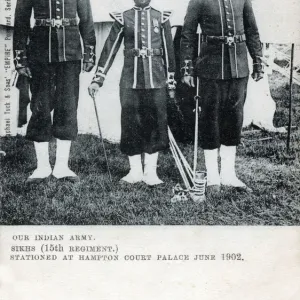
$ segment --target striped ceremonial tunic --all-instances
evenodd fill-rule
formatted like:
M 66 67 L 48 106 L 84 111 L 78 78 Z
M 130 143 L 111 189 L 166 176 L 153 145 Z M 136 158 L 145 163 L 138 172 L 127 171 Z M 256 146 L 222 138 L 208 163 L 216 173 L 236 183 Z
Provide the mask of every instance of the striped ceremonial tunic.
M 175 72 L 175 61 L 171 31 L 169 19 L 171 12 L 160 12 L 149 6 L 143 8 L 135 7 L 122 13 L 112 13 L 111 16 L 115 21 L 112 27 L 109 35 L 106 41 L 100 57 L 97 70 L 93 81 L 98 82 L 103 81 L 113 62 L 123 40 L 125 48 L 124 53 L 124 65 L 120 82 L 120 86 L 124 88 L 141 89 L 147 89 L 162 88 L 166 86 L 167 77 L 169 73 Z

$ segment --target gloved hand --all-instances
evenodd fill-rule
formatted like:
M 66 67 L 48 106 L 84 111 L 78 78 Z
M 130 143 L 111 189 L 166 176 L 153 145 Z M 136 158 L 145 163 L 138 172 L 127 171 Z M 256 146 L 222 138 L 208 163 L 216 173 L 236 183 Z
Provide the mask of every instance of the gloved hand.
M 103 83 L 100 83 L 92 82 L 88 88 L 89 95 L 93 98 L 95 97 L 99 90 L 103 85 Z
M 190 87 L 195 87 L 194 81 L 194 77 L 189 75 L 185 75 L 187 76 L 183 76 L 182 79 L 182 83 L 184 83 L 188 85 Z
M 93 69 L 94 65 L 93 63 L 87 62 L 83 62 L 83 71 L 85 72 L 89 72 Z
M 256 82 L 260 80 L 264 77 L 264 72 L 261 67 L 261 70 L 254 70 L 256 68 L 253 68 L 253 72 L 251 75 L 252 77 Z
M 19 75 L 25 76 L 31 78 L 32 78 L 32 75 L 30 70 L 29 67 L 21 67 L 23 68 L 18 68 L 17 71 Z
M 253 61 L 253 73 L 251 75 L 252 77 L 256 82 L 262 79 L 264 75 L 263 65 L 262 63 L 262 59 L 259 57 L 255 57 Z

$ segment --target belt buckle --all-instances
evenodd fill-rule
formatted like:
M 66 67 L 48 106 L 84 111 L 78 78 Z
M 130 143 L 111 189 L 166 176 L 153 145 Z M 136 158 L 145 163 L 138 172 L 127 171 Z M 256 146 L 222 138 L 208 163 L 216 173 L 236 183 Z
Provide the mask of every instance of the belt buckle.
M 143 48 L 139 50 L 139 57 L 145 58 L 149 55 L 148 54 L 147 48 Z
M 233 36 L 226 36 L 225 43 L 226 44 L 230 47 L 234 45 L 235 44 L 235 40 Z
M 51 26 L 54 27 L 61 28 L 59 27 L 63 26 L 62 19 L 52 19 L 51 22 Z
M 147 55 L 148 57 L 153 56 L 154 51 L 155 50 L 151 48 L 150 50 L 148 47 L 147 51 Z

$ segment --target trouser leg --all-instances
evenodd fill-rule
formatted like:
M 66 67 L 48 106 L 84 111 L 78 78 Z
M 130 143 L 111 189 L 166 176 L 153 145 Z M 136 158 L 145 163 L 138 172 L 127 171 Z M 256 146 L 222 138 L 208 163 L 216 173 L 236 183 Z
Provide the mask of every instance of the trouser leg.
M 208 175 L 208 185 L 217 184 L 229 185 L 230 186 L 246 188 L 245 184 L 236 177 L 235 169 L 236 147 L 240 142 L 243 119 L 243 110 L 246 97 L 248 78 L 224 80 L 213 80 L 201 79 L 202 95 L 201 111 L 199 124 L 200 134 L 200 144 L 204 150 L 205 159 Z M 219 178 L 217 159 L 218 148 L 220 148 L 221 164 L 221 175 Z
M 243 115 L 244 105 L 246 98 L 247 91 L 248 77 L 244 78 L 228 80 L 226 84 L 226 89 L 224 89 L 224 93 L 220 109 L 220 144 L 228 146 L 236 146 L 240 143 L 242 127 L 243 123 Z
M 167 149 L 169 144 L 168 133 L 167 108 L 166 88 L 160 89 L 152 89 L 147 91 L 146 97 L 143 98 L 141 110 L 142 110 L 142 125 L 143 147 L 143 152 L 151 154 Z
M 121 116 L 121 151 L 130 156 L 143 153 L 145 152 L 150 154 L 168 148 L 167 121 L 166 93 L 165 89 L 137 90 L 120 88 L 120 96 L 122 109 Z
M 32 78 L 30 82 L 31 96 L 31 101 L 30 106 L 32 113 L 31 117 L 28 124 L 26 138 L 33 141 L 40 142 L 49 142 L 52 137 L 52 126 L 51 113 L 53 106 L 53 100 L 55 88 L 55 67 L 51 64 L 31 63 L 30 67 L 32 75 Z
M 167 113 L 167 107 L 166 88 L 160 89 L 153 89 L 148 92 L 148 96 L 145 100 L 144 104 L 146 108 L 145 113 L 142 119 L 144 122 L 144 126 L 143 124 L 144 131 L 143 135 L 144 139 L 144 150 L 145 154 L 144 165 L 144 176 L 143 181 L 147 184 L 152 186 L 164 183 L 157 175 L 157 163 L 158 159 L 159 151 L 167 149 L 169 144 L 168 134 Z
M 142 127 L 141 117 L 140 110 L 140 94 L 139 90 L 120 88 L 121 113 L 121 140 L 120 145 L 121 151 L 125 154 L 129 156 L 137 155 L 138 154 L 142 154 L 143 150 Z
M 201 91 L 201 101 L 200 105 L 201 107 L 201 111 L 199 119 L 199 144 L 203 149 L 208 150 L 216 149 L 220 147 L 220 130 L 219 126 L 220 110 L 221 101 L 223 92 L 222 88 L 222 84 L 218 84 L 217 80 L 200 79 Z
M 246 96 L 248 77 L 247 78 L 224 80 L 214 80 L 201 78 L 200 82 L 201 88 L 201 111 L 199 121 L 199 135 L 200 144 L 203 149 L 217 149 L 222 144 L 230 146 L 237 146 L 240 142 L 241 133 L 243 121 L 243 109 Z
M 61 140 L 75 140 L 77 136 L 78 129 L 77 118 L 77 113 L 79 93 L 79 77 L 81 69 L 81 61 L 73 61 L 69 62 L 57 63 L 56 74 L 56 89 L 54 106 L 53 125 L 53 136 Z
M 51 140 L 52 136 L 64 140 L 73 140 L 76 138 L 78 129 L 77 122 L 77 112 L 79 92 L 79 77 L 81 69 L 81 61 L 75 61 L 73 62 L 66 62 L 45 64 L 33 63 L 30 66 L 32 73 L 32 77 L 30 86 L 32 95 L 31 102 L 31 107 L 32 115 L 29 122 L 26 135 L 28 139 L 39 142 L 46 142 Z M 54 108 L 53 122 L 52 126 L 51 112 Z

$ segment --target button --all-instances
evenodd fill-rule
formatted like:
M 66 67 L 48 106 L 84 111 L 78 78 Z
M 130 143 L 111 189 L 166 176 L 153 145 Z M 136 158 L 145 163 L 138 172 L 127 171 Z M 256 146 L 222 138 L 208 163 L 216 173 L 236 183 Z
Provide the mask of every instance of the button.
M 55 10 L 60 11 L 60 9 L 58 8 Z
M 232 28 L 232 26 L 228 25 L 228 28 Z
M 143 35 L 141 36 L 144 38 L 147 36 Z
M 230 22 L 231 20 L 232 19 L 228 19 L 226 20 Z
M 57 19 L 60 19 L 60 16 L 57 16 Z
M 60 2 L 58 1 L 55 2 L 58 4 L 60 4 Z
M 141 30 L 144 31 L 146 30 L 142 28 Z
M 141 25 L 145 25 L 145 23 L 141 23 Z
M 232 36 L 232 33 L 229 32 L 228 35 L 231 36 Z

